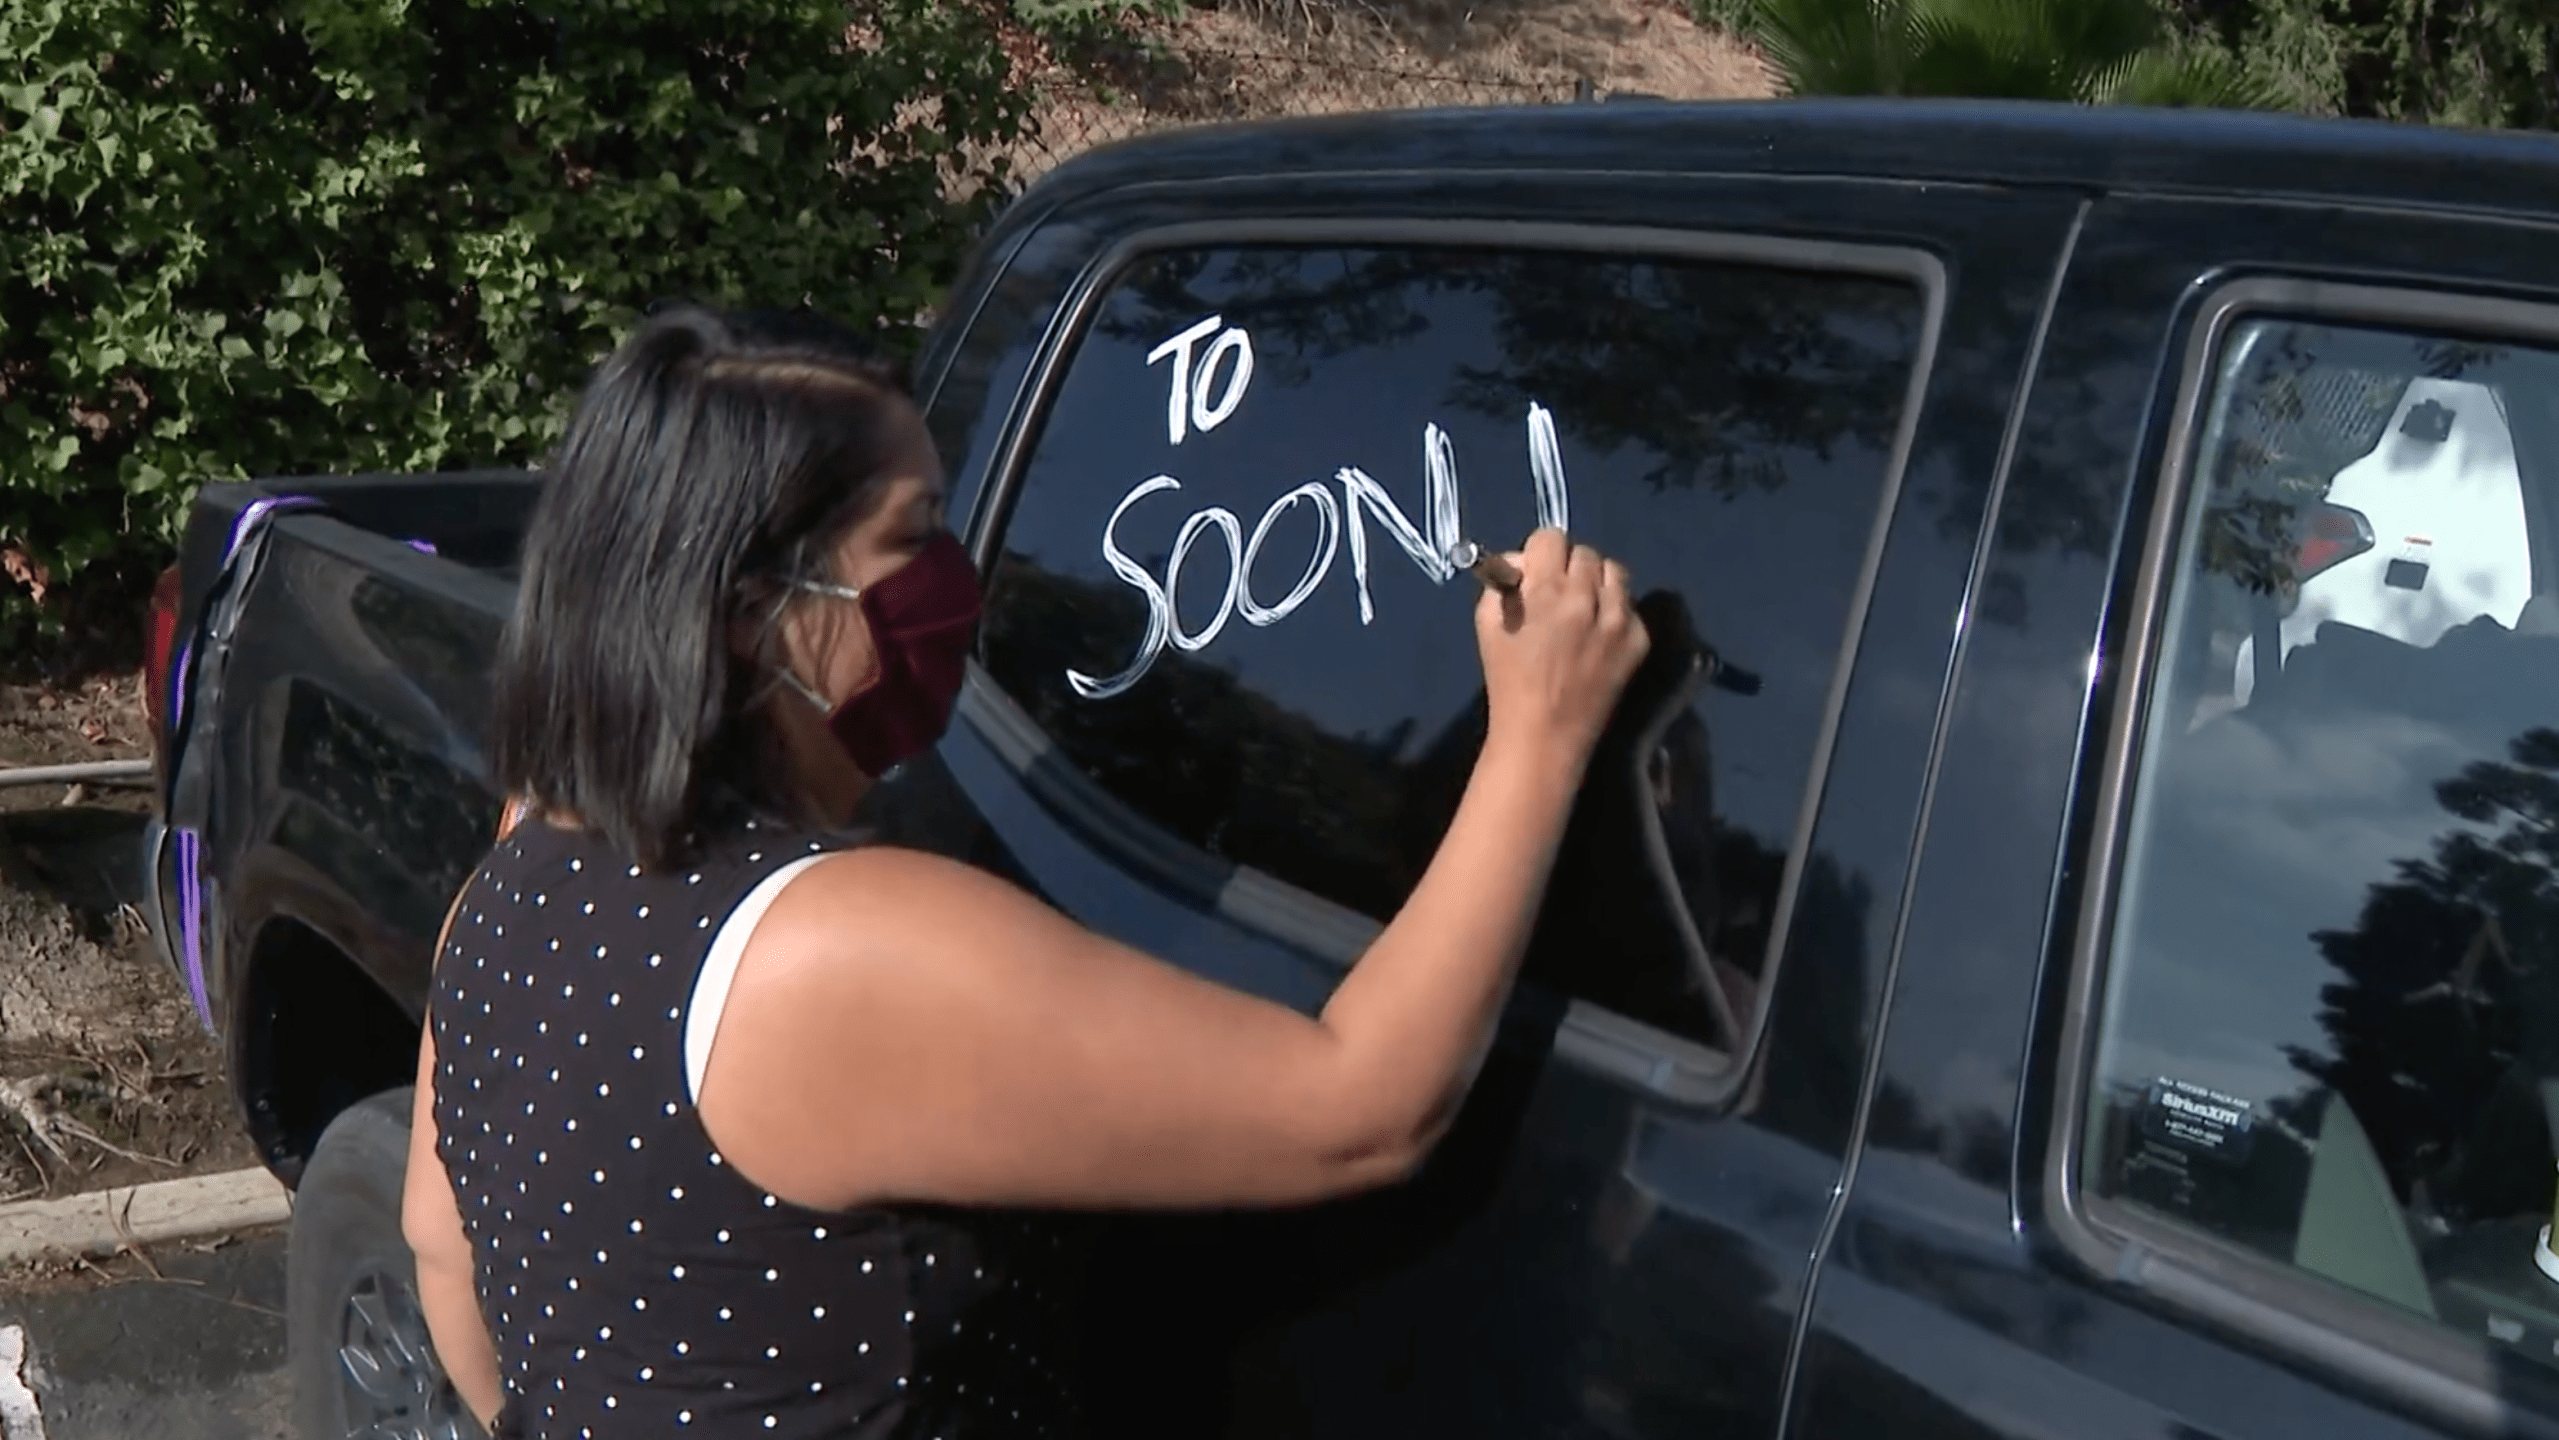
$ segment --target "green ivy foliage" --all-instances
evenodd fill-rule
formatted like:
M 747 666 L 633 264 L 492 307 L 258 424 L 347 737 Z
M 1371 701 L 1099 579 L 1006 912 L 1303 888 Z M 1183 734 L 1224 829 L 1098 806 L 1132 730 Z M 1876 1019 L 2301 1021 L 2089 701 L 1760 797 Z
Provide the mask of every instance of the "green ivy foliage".
M 62 586 L 93 565 L 165 553 L 198 482 L 263 474 L 428 470 L 532 461 L 556 439 L 582 375 L 652 301 L 676 297 L 762 305 L 812 304 L 906 344 L 1007 183 L 1000 152 L 1029 122 L 986 9 L 929 0 L 312 0 L 0 0 L 0 544 Z M 25 585 L 4 617 L 22 634 Z

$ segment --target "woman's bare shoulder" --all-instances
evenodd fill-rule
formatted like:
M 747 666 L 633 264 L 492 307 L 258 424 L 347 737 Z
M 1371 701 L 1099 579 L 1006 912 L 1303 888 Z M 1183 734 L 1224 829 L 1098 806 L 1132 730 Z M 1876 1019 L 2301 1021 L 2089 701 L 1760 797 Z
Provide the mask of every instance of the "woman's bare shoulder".
M 1087 937 L 1081 929 L 1008 882 L 962 862 L 917 849 L 875 842 L 834 851 L 810 865 L 777 896 L 749 944 L 749 956 L 826 958 L 829 970 L 923 962 L 938 967 L 975 960 L 1016 963 L 1057 947 L 1075 947 Z
M 1008 883 L 973 866 L 928 851 L 874 841 L 826 853 L 784 892 L 799 906 L 821 910 L 855 907 L 870 913 L 897 912 L 959 902 L 994 903 L 1028 902 L 1028 897 Z

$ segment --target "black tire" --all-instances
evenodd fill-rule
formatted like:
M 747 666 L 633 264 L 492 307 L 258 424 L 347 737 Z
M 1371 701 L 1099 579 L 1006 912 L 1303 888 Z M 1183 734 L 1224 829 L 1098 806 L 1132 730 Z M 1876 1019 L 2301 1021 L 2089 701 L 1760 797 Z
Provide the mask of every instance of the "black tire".
M 432 1352 L 416 1296 L 414 1259 L 401 1230 L 401 1201 L 410 1137 L 410 1087 L 365 1098 L 332 1121 L 306 1166 L 295 1198 L 288 1252 L 288 1338 L 296 1430 L 303 1440 L 485 1440 L 483 1433 L 453 1392 Z

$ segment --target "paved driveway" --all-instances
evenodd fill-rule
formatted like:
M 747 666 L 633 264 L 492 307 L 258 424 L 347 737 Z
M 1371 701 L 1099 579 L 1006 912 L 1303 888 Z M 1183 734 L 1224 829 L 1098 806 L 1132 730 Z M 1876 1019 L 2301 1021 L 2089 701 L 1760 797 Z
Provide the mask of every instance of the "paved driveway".
M 113 1263 L 116 1274 L 140 1276 L 111 1283 L 85 1278 L 22 1282 L 0 1289 L 0 1323 L 24 1326 L 29 1353 L 28 1379 L 39 1397 L 47 1440 L 289 1440 L 289 1390 L 285 1374 L 285 1239 L 281 1228 L 237 1239 L 207 1253 L 159 1246 L 152 1257 L 166 1280 L 153 1280 L 129 1257 Z

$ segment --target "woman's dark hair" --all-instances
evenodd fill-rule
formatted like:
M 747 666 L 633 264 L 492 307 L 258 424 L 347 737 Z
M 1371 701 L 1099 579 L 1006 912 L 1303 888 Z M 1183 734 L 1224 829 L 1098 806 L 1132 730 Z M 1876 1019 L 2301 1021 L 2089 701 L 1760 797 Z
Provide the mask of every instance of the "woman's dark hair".
M 808 312 L 747 314 L 683 305 L 656 310 L 592 375 L 563 438 L 525 538 L 518 603 L 499 643 L 488 748 L 498 783 L 543 811 L 566 814 L 645 866 L 674 862 L 690 850 L 695 829 L 721 821 L 726 808 L 787 813 L 758 735 L 747 731 L 746 703 L 762 678 L 731 649 L 737 622 L 759 623 L 789 578 L 816 575 L 830 546 L 866 513 L 905 439 L 906 377 L 848 331 Z

